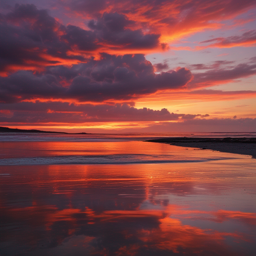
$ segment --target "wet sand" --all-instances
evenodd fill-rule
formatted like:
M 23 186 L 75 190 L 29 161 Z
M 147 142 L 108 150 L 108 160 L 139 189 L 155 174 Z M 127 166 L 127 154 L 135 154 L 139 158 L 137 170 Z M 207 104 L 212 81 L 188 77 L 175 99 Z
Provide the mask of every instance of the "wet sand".
M 250 155 L 254 158 L 256 158 L 256 138 L 193 138 L 181 137 L 178 137 L 174 138 L 162 138 L 151 140 L 148 141 L 154 142 L 167 143 L 173 145 L 185 147 L 190 147 L 204 149 L 209 149 L 224 152 L 239 154 Z
M 256 204 L 256 178 L 255 159 L 204 150 L 188 150 L 184 147 L 178 147 L 163 143 L 144 142 L 140 140 L 114 140 L 74 141 L 78 137 L 73 135 L 73 141 L 45 141 L 45 138 L 68 138 L 72 136 L 52 136 L 41 134 L 33 137 L 42 141 L 9 141 L 0 142 L 0 161 L 9 161 L 9 164 L 0 165 L 0 255 L 17 256 L 48 256 L 63 255 L 68 256 L 97 255 L 114 256 L 118 255 L 151 256 L 183 255 L 200 256 L 218 255 L 233 256 L 256 256 Z M 23 139 L 25 135 L 15 135 L 14 139 Z M 80 163 L 76 164 L 74 159 L 81 159 Z M 54 161 L 61 158 L 62 162 Z

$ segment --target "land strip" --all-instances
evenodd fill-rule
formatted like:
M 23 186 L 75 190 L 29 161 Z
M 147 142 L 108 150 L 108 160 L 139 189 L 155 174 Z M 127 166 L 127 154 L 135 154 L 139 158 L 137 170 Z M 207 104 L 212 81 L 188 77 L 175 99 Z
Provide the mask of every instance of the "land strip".
M 151 142 L 166 143 L 173 145 L 185 147 L 188 147 L 204 149 L 209 149 L 218 151 L 223 152 L 234 153 L 239 154 L 250 155 L 254 158 L 256 158 L 256 138 L 199 138 L 177 137 L 170 137 L 168 138 L 162 138 L 150 140 L 147 140 Z

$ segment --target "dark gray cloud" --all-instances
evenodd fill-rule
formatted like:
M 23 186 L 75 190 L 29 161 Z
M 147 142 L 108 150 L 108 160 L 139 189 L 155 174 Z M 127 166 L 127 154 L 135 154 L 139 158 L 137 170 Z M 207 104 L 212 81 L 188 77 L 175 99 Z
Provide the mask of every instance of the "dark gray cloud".
M 50 65 L 57 64 L 61 64 L 67 60 L 86 61 L 84 53 L 91 55 L 95 54 L 94 51 L 99 49 L 110 50 L 119 50 L 126 49 L 135 50 L 152 49 L 158 47 L 166 48 L 166 45 L 159 43 L 160 34 L 148 33 L 143 33 L 142 29 L 132 30 L 126 27 L 134 23 L 130 20 L 125 15 L 116 13 L 105 13 L 96 20 L 91 20 L 88 25 L 91 30 L 86 30 L 74 25 L 65 26 L 61 24 L 54 18 L 50 16 L 47 10 L 41 10 L 32 4 L 16 4 L 12 11 L 1 16 L 0 21 L 0 33 L 5 36 L 1 38 L 0 45 L 0 72 L 10 71 L 24 68 L 34 70 Z
M 234 67 L 235 63 L 235 61 L 231 61 L 219 60 L 220 61 L 215 61 L 207 65 L 208 64 L 201 64 L 203 63 L 188 65 L 188 68 L 192 70 L 196 70 L 217 69 L 225 69 Z
M 152 64 L 150 62 L 146 61 L 143 55 L 137 55 L 113 56 L 104 54 L 102 60 L 98 62 L 94 61 L 84 66 L 84 73 L 86 76 L 82 75 L 75 77 L 68 91 L 68 95 L 81 101 L 99 101 L 115 99 L 123 100 L 127 100 L 149 94 L 151 94 L 159 90 L 165 90 L 181 88 L 192 78 L 190 71 L 183 68 L 176 71 L 164 72 L 160 74 L 155 74 Z
M 100 60 L 96 60 L 92 59 L 84 64 L 75 65 L 69 69 L 65 67 L 56 67 L 48 68 L 45 72 L 34 74 L 28 71 L 19 71 L 7 77 L 0 77 L 0 102 L 10 102 L 41 98 L 50 99 L 74 99 L 83 102 L 89 101 L 98 102 L 110 100 L 128 100 L 150 94 L 154 93 L 160 90 L 170 90 L 184 87 L 188 81 L 192 78 L 190 71 L 184 68 L 173 71 L 163 72 L 159 74 L 154 74 L 154 69 L 151 63 L 145 59 L 144 55 L 130 55 L 118 56 L 102 54 Z M 68 86 L 61 86 L 64 82 Z
M 226 83 L 236 79 L 247 77 L 256 74 L 256 64 L 254 63 L 250 64 L 242 63 L 235 66 L 227 67 L 223 67 L 219 66 L 219 68 L 214 68 L 201 73 L 194 73 L 194 78 L 190 84 L 189 85 L 190 88 L 199 87 L 205 87 L 212 86 L 217 84 Z M 199 67 L 200 69 L 203 67 Z
M 112 105 L 102 104 L 98 105 L 84 104 L 77 105 L 72 103 L 71 104 L 63 102 L 22 102 L 20 103 L 8 104 L 0 103 L 0 122 L 17 123 L 23 122 L 30 123 L 53 122 L 65 123 L 68 119 L 68 122 L 73 123 L 96 122 L 107 122 L 140 121 L 155 121 L 184 120 L 189 120 L 198 117 L 204 118 L 209 116 L 207 115 L 191 115 L 171 113 L 166 109 L 159 110 L 155 110 L 148 108 L 139 109 L 127 104 L 116 104 Z
M 169 69 L 169 67 L 167 63 L 158 63 L 154 65 L 154 66 L 158 72 L 168 69 Z
M 20 99 L 46 98 L 52 98 L 57 97 L 65 92 L 65 88 L 61 87 L 58 83 L 58 80 L 53 75 L 49 74 L 42 75 L 36 76 L 31 72 L 24 71 L 20 71 L 13 74 L 8 77 L 0 77 L 0 102 L 12 102 L 19 101 L 19 97 L 21 97 Z
M 141 30 L 133 31 L 126 27 L 134 23 L 123 14 L 113 13 L 104 14 L 95 21 L 91 20 L 89 24 L 90 30 L 85 30 L 73 25 L 64 26 L 50 16 L 46 10 L 40 10 L 31 4 L 22 5 L 16 4 L 12 12 L 2 16 L 0 24 L 0 32 L 5 35 L 0 43 L 0 72 L 7 72 L 21 70 L 6 77 L 0 77 L 0 102 L 13 102 L 27 99 L 44 98 L 48 99 L 52 98 L 59 99 L 63 98 L 84 101 L 127 100 L 155 92 L 159 90 L 168 90 L 183 87 L 191 78 L 190 71 L 183 69 L 171 72 L 164 72 L 155 76 L 152 64 L 144 59 L 144 55 L 137 55 L 113 56 L 102 53 L 100 61 L 86 58 L 81 55 L 70 55 L 69 51 L 76 51 L 91 52 L 110 45 L 119 49 L 145 49 L 157 47 L 159 43 L 159 35 L 153 34 L 143 34 Z M 85 63 L 68 68 L 61 65 L 63 60 L 77 60 Z M 40 72 L 25 71 L 21 69 L 36 70 Z M 53 66 L 48 68 L 45 66 Z
M 66 40 L 70 46 L 74 47 L 78 50 L 85 51 L 93 51 L 100 48 L 100 46 L 98 43 L 98 39 L 95 33 L 94 32 L 85 30 L 80 28 L 76 26 L 68 25 L 66 29 L 66 34 L 62 36 L 62 39 Z
M 76 11 L 81 12 L 81 11 L 85 12 L 91 16 L 92 15 L 98 15 L 100 11 L 101 11 L 107 8 L 108 6 L 108 4 L 106 0 L 76 0 L 68 2 L 68 5 L 71 9 Z
M 39 10 L 33 5 L 20 5 L 16 4 L 14 10 L 6 15 L 2 16 L 3 17 L 0 21 L 0 32 L 3 36 L 0 41 L 0 71 L 5 71 L 25 68 L 34 70 L 35 69 L 42 68 L 47 65 L 59 64 L 59 62 L 56 58 L 68 60 L 84 60 L 84 57 L 80 56 L 68 56 L 67 51 L 71 50 L 71 46 L 66 42 L 60 38 L 60 34 L 66 33 L 67 29 L 50 16 L 46 10 Z
M 128 29 L 127 26 L 132 25 L 134 22 L 127 19 L 125 15 L 117 13 L 104 13 L 102 17 L 97 21 L 91 20 L 88 25 L 92 30 L 94 30 L 101 42 L 113 45 L 112 47 L 117 46 L 126 46 L 121 48 L 130 49 L 151 49 L 157 47 L 159 44 L 159 40 L 160 34 L 144 34 L 141 29 L 135 30 Z

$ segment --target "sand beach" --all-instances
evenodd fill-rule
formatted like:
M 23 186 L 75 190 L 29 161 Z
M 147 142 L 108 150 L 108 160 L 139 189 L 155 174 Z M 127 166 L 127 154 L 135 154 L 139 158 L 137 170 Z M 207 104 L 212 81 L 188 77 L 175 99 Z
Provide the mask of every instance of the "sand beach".
M 163 138 L 150 140 L 148 141 L 154 142 L 167 143 L 173 145 L 185 147 L 189 147 L 203 149 L 201 150 L 209 149 L 222 152 L 233 153 L 237 154 L 250 155 L 254 158 L 256 158 L 256 138 L 198 138 L 176 137 L 174 138 L 172 137 L 168 138 Z

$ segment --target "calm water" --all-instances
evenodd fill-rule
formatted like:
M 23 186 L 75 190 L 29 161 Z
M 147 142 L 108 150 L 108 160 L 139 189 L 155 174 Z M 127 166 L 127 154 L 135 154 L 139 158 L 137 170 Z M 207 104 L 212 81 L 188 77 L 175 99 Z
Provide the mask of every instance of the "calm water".
M 119 256 L 128 255 L 167 255 L 225 255 L 256 256 L 256 160 L 248 156 L 173 146 L 165 144 L 144 142 L 139 139 L 125 138 L 82 136 L 16 135 L 2 135 L 0 145 L 0 255 L 48 256 L 113 255 Z

